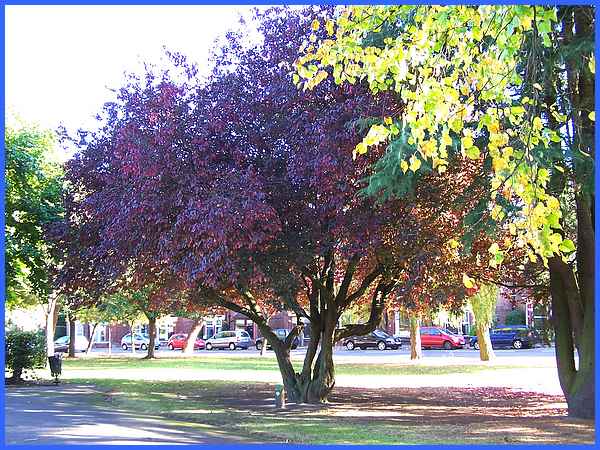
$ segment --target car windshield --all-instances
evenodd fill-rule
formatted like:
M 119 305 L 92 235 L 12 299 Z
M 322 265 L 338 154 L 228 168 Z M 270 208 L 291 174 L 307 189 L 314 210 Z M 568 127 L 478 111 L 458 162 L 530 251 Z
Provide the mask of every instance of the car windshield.
M 380 330 L 376 330 L 372 333 L 376 336 L 378 337 L 387 338 L 391 336 Z

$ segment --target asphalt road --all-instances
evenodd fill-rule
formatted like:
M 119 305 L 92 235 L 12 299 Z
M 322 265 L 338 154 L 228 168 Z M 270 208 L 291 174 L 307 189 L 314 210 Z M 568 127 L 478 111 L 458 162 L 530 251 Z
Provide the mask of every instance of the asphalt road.
M 536 348 L 516 350 L 512 349 L 495 349 L 496 360 L 493 364 L 504 365 L 525 365 L 529 364 L 537 366 L 556 367 L 555 348 L 537 347 Z M 381 351 L 376 349 L 362 350 L 357 349 L 350 351 L 342 347 L 335 348 L 334 357 L 336 362 L 353 363 L 383 363 L 408 362 L 410 358 L 410 350 L 405 345 L 402 349 Z M 440 350 L 423 350 L 424 359 L 429 363 L 452 364 L 480 364 L 479 351 L 471 349 Z M 187 357 L 191 356 L 212 357 L 226 356 L 247 357 L 259 357 L 259 352 L 253 348 L 246 350 L 197 350 L 191 355 L 185 355 L 181 350 L 171 350 L 161 347 L 155 354 L 159 357 Z M 130 356 L 142 357 L 147 353 L 144 351 L 138 351 L 134 354 L 130 351 L 124 351 L 120 348 L 115 348 L 112 353 L 113 356 L 132 357 Z M 108 356 L 107 349 L 93 349 L 89 357 L 99 357 Z M 292 358 L 302 359 L 306 351 L 305 347 L 291 351 Z M 266 354 L 274 356 L 273 352 L 269 350 Z
M 172 421 L 149 415 L 136 415 L 115 409 L 106 409 L 106 403 L 102 404 L 102 392 L 87 386 L 61 384 L 57 386 L 37 386 L 9 387 L 5 389 L 5 445 L 38 445 L 65 444 L 70 445 L 93 444 L 116 444 L 123 445 L 146 444 L 239 444 L 248 442 L 210 427 Z

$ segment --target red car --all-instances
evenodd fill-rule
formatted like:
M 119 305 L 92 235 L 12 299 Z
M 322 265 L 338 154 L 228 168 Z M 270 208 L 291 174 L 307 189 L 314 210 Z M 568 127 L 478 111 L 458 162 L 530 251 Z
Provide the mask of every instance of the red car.
M 425 349 L 432 348 L 442 348 L 448 350 L 452 349 L 463 348 L 465 344 L 465 340 L 463 336 L 459 336 L 441 328 L 437 327 L 420 327 L 421 347 Z
M 188 335 L 186 334 L 175 334 L 170 337 L 167 345 L 170 350 L 180 349 L 182 350 L 185 348 Z M 202 338 L 197 338 L 194 345 L 194 350 L 201 349 L 205 349 L 205 342 Z

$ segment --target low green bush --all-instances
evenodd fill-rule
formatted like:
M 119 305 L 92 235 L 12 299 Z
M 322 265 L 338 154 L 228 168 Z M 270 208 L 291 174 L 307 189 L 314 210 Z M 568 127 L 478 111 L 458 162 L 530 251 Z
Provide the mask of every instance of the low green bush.
M 26 372 L 32 369 L 44 367 L 46 362 L 46 352 L 45 335 L 43 330 L 33 331 L 24 331 L 16 328 L 7 331 L 5 337 L 5 370 L 11 372 L 12 376 L 6 381 L 14 383 L 22 381 L 22 376 L 28 375 Z

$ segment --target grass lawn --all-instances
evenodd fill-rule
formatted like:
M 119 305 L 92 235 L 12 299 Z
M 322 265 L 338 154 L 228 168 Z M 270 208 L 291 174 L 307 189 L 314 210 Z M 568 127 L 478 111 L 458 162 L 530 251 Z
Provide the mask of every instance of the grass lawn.
M 165 358 L 164 357 L 151 360 L 129 357 L 120 357 L 116 358 L 80 358 L 63 360 L 64 370 L 74 369 L 96 371 L 102 369 L 195 369 L 237 371 L 242 370 L 279 372 L 276 360 L 271 357 L 197 357 L 185 358 L 181 357 Z M 350 364 L 338 363 L 336 367 L 336 373 L 342 375 L 387 375 L 391 376 L 412 375 L 440 375 L 473 373 L 491 370 L 506 369 L 530 368 L 534 366 L 496 365 L 455 364 L 443 365 L 408 364 Z M 301 371 L 301 361 L 295 360 L 296 371 Z
M 157 414 L 167 419 L 230 430 L 233 435 L 245 436 L 256 442 L 276 442 L 318 444 L 440 444 L 527 443 L 531 444 L 554 443 L 571 443 L 588 444 L 594 441 L 594 422 L 565 418 L 566 408 L 563 397 L 516 391 L 505 388 L 405 388 L 383 389 L 335 388 L 328 405 L 290 405 L 286 410 L 275 410 L 273 396 L 274 384 L 268 383 L 205 381 L 157 382 L 88 378 L 68 380 L 69 382 L 94 384 L 107 392 L 95 400 L 111 408 L 117 408 L 142 414 Z

